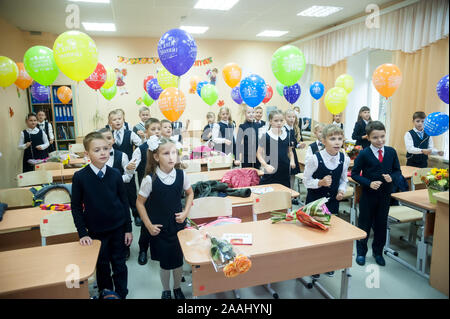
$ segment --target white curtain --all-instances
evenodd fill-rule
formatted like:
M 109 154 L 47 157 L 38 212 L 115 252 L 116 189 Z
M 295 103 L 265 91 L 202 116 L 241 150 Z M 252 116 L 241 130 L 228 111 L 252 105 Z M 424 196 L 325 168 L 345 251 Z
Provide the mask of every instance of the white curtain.
M 443 38 L 448 37 L 449 31 L 449 7 L 448 0 L 422 0 L 408 6 L 379 16 L 379 28 L 368 28 L 364 21 L 304 42 L 292 43 L 300 48 L 305 55 L 306 63 L 328 67 L 356 53 L 368 48 L 394 51 L 399 50 L 407 53 L 411 53 Z

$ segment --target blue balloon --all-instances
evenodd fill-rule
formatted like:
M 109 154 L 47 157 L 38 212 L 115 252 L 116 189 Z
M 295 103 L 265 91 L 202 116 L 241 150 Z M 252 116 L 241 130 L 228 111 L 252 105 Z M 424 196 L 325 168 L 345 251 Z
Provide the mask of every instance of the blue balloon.
M 312 83 L 310 87 L 310 93 L 313 98 L 317 100 L 321 98 L 323 96 L 324 92 L 324 86 L 321 82 L 315 81 L 317 82 Z
M 283 94 L 286 99 L 290 104 L 294 104 L 297 101 L 301 94 L 301 89 L 299 84 L 297 83 L 291 86 L 285 86 L 283 90 Z
M 197 93 L 201 98 L 201 90 L 204 85 L 209 84 L 209 82 L 205 81 L 201 81 L 203 82 L 199 82 L 197 85 L 197 89 L 196 87 Z
M 445 75 L 447 76 L 442 77 L 438 83 L 437 86 L 436 90 L 439 97 L 444 103 L 449 104 L 449 75 Z
M 444 133 L 448 130 L 449 126 L 449 116 L 446 114 L 442 112 L 435 112 L 430 114 L 429 114 L 426 118 L 424 122 L 424 130 L 428 135 L 432 136 L 436 136 L 440 135 Z
M 48 86 L 46 86 L 42 85 L 35 81 L 32 85 L 31 88 L 31 94 L 34 99 L 39 102 L 46 102 L 50 100 L 50 91 Z
M 247 105 L 251 107 L 255 107 L 259 105 L 264 99 L 266 95 L 266 84 L 263 78 L 255 74 L 252 74 L 240 81 L 240 94 L 242 99 Z
M 240 91 L 240 86 L 236 86 L 232 89 L 231 94 L 231 96 L 234 102 L 235 102 L 240 105 L 241 104 L 243 103 L 242 96 L 241 98 Z
M 155 77 L 147 82 L 146 89 L 147 92 L 153 100 L 158 100 L 159 97 L 163 90 L 158 83 L 157 79 Z
M 171 29 L 162 36 L 158 43 L 158 55 L 163 66 L 173 75 L 180 76 L 186 73 L 191 68 L 195 61 L 197 56 L 197 46 L 193 37 L 185 31 L 180 29 Z

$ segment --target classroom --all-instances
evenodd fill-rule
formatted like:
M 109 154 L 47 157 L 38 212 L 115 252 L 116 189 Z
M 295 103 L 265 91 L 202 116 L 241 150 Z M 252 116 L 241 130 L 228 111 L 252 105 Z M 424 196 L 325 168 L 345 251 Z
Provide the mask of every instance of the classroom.
M 249 299 L 248 303 L 228 304 L 229 313 L 276 314 L 270 305 L 278 299 L 302 300 L 311 299 L 448 299 L 449 293 L 449 6 L 448 0 L 132 0 L 0 0 L 0 198 L 0 299 L 199 299 L 203 301 Z M 178 303 L 178 313 L 214 312 L 209 306 Z

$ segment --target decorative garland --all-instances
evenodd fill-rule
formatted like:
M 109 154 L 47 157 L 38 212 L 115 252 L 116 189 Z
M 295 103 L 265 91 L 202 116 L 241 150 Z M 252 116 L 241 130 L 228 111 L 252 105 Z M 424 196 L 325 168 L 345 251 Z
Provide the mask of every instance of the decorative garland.
M 160 62 L 160 59 L 157 57 L 150 57 L 134 58 L 130 58 L 121 56 L 117 56 L 118 60 L 119 63 L 132 64 L 156 64 Z M 210 64 L 213 62 L 212 57 L 211 57 L 200 60 L 196 60 L 194 64 L 194 66 L 201 66 Z

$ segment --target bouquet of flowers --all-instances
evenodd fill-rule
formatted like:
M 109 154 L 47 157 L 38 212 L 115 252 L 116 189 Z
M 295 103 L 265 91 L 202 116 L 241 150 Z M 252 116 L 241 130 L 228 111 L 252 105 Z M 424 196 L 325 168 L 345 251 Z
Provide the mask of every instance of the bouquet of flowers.
M 442 169 L 434 168 L 426 174 L 428 175 L 421 176 L 421 179 L 425 184 L 428 189 L 429 195 L 429 199 L 431 203 L 437 203 L 432 194 L 438 192 L 449 191 L 449 173 L 448 169 Z
M 294 222 L 297 220 L 306 225 L 311 227 L 318 228 L 322 230 L 327 230 L 331 224 L 330 222 L 331 218 L 331 214 L 326 206 L 327 198 L 323 197 L 304 206 L 294 212 L 289 213 L 273 212 L 271 217 L 272 223 L 276 223 L 281 221 L 290 222 Z
M 353 160 L 354 160 L 362 149 L 363 148 L 359 145 L 355 145 L 354 143 L 350 142 L 345 142 L 344 144 L 344 148 L 346 153 L 352 161 Z

